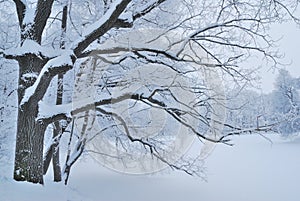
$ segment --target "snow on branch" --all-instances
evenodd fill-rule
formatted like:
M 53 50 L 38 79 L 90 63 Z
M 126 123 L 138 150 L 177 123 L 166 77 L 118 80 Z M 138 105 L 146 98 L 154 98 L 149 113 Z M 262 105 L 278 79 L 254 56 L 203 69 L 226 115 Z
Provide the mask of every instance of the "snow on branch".
M 68 118 L 79 113 L 89 111 L 87 110 L 95 109 L 95 107 L 117 103 L 127 100 L 146 100 L 151 101 L 151 102 L 161 106 L 161 107 L 165 107 L 166 105 L 164 103 L 153 98 L 153 95 L 146 97 L 140 94 L 130 93 L 126 93 L 116 97 L 110 98 L 97 101 L 96 102 L 91 99 L 85 99 L 68 104 L 58 105 L 51 105 L 51 106 L 46 104 L 41 101 L 39 103 L 39 111 L 37 120 L 52 121 L 54 121 Z
M 39 119 L 42 119 L 47 122 L 51 122 L 63 119 L 68 119 L 71 115 L 75 115 L 93 109 L 101 112 L 101 106 L 109 105 L 114 104 L 127 100 L 132 100 L 139 101 L 154 108 L 160 109 L 164 111 L 185 127 L 189 128 L 194 134 L 203 139 L 211 142 L 218 143 L 228 143 L 229 140 L 222 138 L 216 139 L 210 138 L 204 135 L 199 132 L 187 122 L 183 118 L 183 114 L 192 115 L 191 111 L 179 111 L 179 109 L 168 107 L 168 105 L 162 101 L 154 98 L 154 94 L 160 90 L 157 90 L 148 96 L 143 95 L 145 94 L 127 93 L 123 94 L 117 97 L 110 98 L 101 100 L 94 102 L 87 100 L 82 100 L 78 102 L 71 104 L 51 106 L 43 105 L 45 104 L 40 103 L 39 112 Z
M 32 86 L 26 89 L 25 92 L 24 96 L 20 104 L 21 106 L 29 101 L 33 96 L 35 100 L 39 100 L 43 97 L 38 97 L 44 95 L 38 93 L 40 87 L 48 87 L 47 83 L 49 82 L 50 84 L 51 79 L 49 79 L 49 77 L 53 77 L 59 73 L 61 72 L 65 72 L 73 67 L 73 58 L 74 56 L 72 51 L 65 51 L 65 53 L 60 56 L 54 58 L 50 60 L 45 64 L 35 82 Z
M 34 40 L 26 39 L 21 46 L 20 46 L 16 48 L 12 48 L 5 51 L 4 52 L 4 57 L 10 59 L 16 59 L 20 57 L 24 57 L 26 55 L 36 55 L 37 57 L 44 58 L 51 58 L 59 56 L 60 50 L 56 50 L 52 48 L 42 46 L 35 41 Z
M 33 24 L 34 22 L 36 8 L 34 7 L 27 6 L 29 5 L 25 3 L 26 7 L 24 18 L 23 20 L 23 24 Z
M 119 17 L 131 1 L 132 0 L 116 0 L 102 17 L 102 18 L 97 21 L 89 26 L 85 31 L 83 35 L 79 40 L 75 41 L 72 47 L 76 56 L 80 55 L 85 48 L 87 48 L 93 41 L 102 36 L 110 30 L 114 25 L 117 21 Z
M 56 119 L 57 116 L 63 116 L 63 118 L 68 119 L 66 118 L 71 118 L 72 103 L 67 104 L 59 105 L 52 106 L 54 105 L 49 105 L 45 103 L 42 101 L 40 101 L 39 104 L 39 112 L 37 118 L 37 120 L 44 119 Z

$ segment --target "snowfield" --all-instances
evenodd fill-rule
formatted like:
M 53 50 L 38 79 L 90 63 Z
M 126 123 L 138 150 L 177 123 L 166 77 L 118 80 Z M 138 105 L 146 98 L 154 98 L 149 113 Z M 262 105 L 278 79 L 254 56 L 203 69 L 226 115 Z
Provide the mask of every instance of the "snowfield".
M 151 201 L 181 201 L 185 200 L 190 201 L 194 200 L 215 201 L 298 201 L 300 197 L 300 137 L 283 138 L 276 135 L 267 136 L 273 141 L 273 144 L 258 135 L 249 135 L 232 138 L 236 146 L 232 147 L 224 145 L 218 145 L 212 154 L 207 158 L 206 163 L 207 182 L 198 178 L 194 178 L 179 172 L 174 172 L 152 175 L 136 176 L 120 174 L 103 168 L 88 157 L 86 157 L 76 164 L 72 170 L 69 185 L 65 186 L 61 183 L 53 183 L 51 174 L 47 175 L 44 186 L 21 182 L 16 182 L 11 179 L 13 170 L 13 160 L 1 163 L 0 182 L 0 201 L 36 201 L 40 200 L 47 201 L 53 200 L 62 201 L 132 201 L 136 200 Z

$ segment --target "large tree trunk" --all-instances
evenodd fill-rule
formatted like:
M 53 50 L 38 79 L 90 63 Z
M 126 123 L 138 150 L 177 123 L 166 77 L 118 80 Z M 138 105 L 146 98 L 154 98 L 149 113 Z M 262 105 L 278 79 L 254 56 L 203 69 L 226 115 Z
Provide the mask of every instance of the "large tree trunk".
M 17 136 L 16 141 L 15 160 L 14 175 L 14 179 L 18 181 L 26 181 L 30 182 L 43 184 L 43 150 L 44 134 L 46 127 L 42 122 L 36 121 L 37 107 L 36 105 L 27 105 L 21 109 L 19 109 L 18 114 Z
M 43 157 L 44 135 L 47 125 L 41 121 L 37 121 L 38 108 L 38 104 L 39 98 L 31 99 L 27 102 L 21 105 L 22 98 L 24 97 L 25 91 L 30 86 L 35 82 L 35 78 L 25 79 L 23 75 L 28 72 L 32 73 L 39 74 L 41 68 L 45 63 L 41 60 L 32 56 L 27 56 L 19 60 L 19 76 L 18 99 L 18 105 L 19 103 L 17 126 L 16 145 L 15 154 L 14 175 L 14 179 L 18 181 L 26 181 L 30 182 L 43 184 Z M 46 90 L 42 90 L 38 93 L 44 94 Z M 46 85 L 49 83 L 45 83 Z
M 44 133 L 47 126 L 43 121 L 37 121 L 38 107 L 38 103 L 43 97 L 52 78 L 53 77 L 49 77 L 49 80 L 43 80 L 43 82 L 37 93 L 35 91 L 35 97 L 29 100 L 25 104 L 21 105 L 21 101 L 25 94 L 25 90 L 29 87 L 32 86 L 36 79 L 34 75 L 39 75 L 42 68 L 47 61 L 35 55 L 29 53 L 17 58 L 19 65 L 18 96 L 18 106 L 19 104 L 18 114 L 16 142 L 15 158 L 14 179 L 18 181 L 26 181 L 43 184 L 43 157 Z M 23 22 L 26 13 L 27 5 L 22 2 L 24 1 L 14 1 L 16 4 L 17 11 L 21 32 L 21 44 L 27 39 L 33 40 L 40 44 L 41 44 L 43 30 L 50 15 L 52 6 L 54 0 L 49 0 L 45 1 L 39 0 L 37 3 L 33 24 L 25 24 L 29 22 Z

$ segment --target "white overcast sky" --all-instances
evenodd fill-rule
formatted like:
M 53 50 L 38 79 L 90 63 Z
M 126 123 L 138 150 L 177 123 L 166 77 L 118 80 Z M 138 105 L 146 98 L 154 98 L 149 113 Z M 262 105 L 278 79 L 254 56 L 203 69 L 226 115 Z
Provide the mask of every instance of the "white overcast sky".
M 291 21 L 290 23 L 277 24 L 272 26 L 271 30 L 271 35 L 276 39 L 282 38 L 278 43 L 280 52 L 286 54 L 282 61 L 285 63 L 292 63 L 284 68 L 289 71 L 293 77 L 300 77 L 300 50 L 299 52 L 300 44 L 300 27 Z M 273 87 L 273 83 L 277 73 L 277 71 L 275 71 L 266 67 L 266 68 L 262 69 L 262 74 L 261 87 L 264 92 L 268 92 L 272 91 Z

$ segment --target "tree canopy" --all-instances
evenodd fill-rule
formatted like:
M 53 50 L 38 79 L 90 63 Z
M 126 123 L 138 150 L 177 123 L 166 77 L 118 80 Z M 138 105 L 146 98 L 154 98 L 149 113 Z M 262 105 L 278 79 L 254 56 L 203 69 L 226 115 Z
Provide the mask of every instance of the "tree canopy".
M 9 74 L 14 63 L 8 64 L 13 60 L 18 62 L 18 73 L 14 71 L 10 78 L 18 77 L 17 95 L 17 123 L 14 180 L 43 183 L 43 174 L 46 173 L 51 159 L 54 165 L 55 181 L 63 180 L 67 183 L 71 167 L 85 150 L 95 154 L 105 165 L 123 172 L 139 164 L 139 168 L 131 171 L 154 172 L 166 166 L 193 175 L 201 175 L 201 161 L 212 149 L 215 143 L 230 144 L 229 139 L 231 135 L 252 131 L 269 130 L 268 126 L 245 129 L 228 124 L 225 119 L 226 103 L 226 89 L 232 84 L 243 86 L 253 80 L 253 74 L 260 64 L 246 66 L 244 61 L 255 55 L 271 65 L 278 65 L 278 55 L 274 48 L 275 41 L 269 36 L 268 31 L 271 24 L 288 20 L 300 21 L 293 15 L 299 1 L 281 1 L 205 0 L 201 1 L 187 0 L 116 0 L 90 1 L 16 0 L 12 1 L 1 1 L 1 27 L 0 31 L 1 49 L 1 69 L 5 74 Z M 184 154 L 191 141 L 189 137 L 199 139 L 198 154 L 194 156 Z M 66 160 L 60 168 L 59 148 L 65 151 Z M 43 145 L 49 133 L 52 134 L 48 147 Z M 226 133 L 222 132 L 224 127 L 230 130 Z

